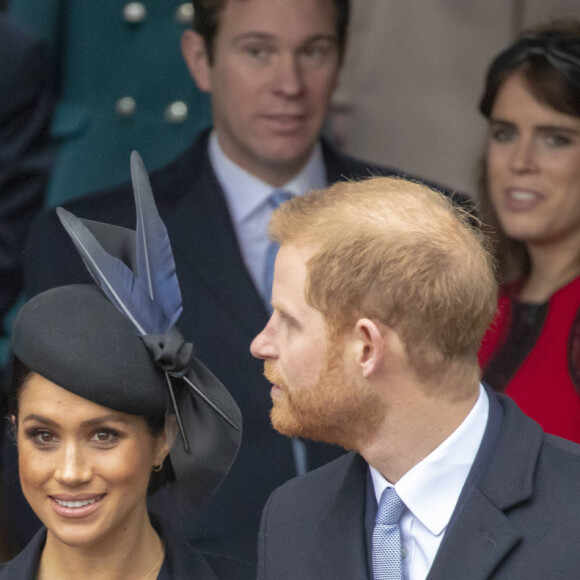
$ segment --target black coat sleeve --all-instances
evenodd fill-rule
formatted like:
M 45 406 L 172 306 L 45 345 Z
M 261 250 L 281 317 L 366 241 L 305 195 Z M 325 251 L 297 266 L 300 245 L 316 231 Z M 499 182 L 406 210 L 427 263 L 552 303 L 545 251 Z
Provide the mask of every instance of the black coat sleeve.
M 54 71 L 45 44 L 31 37 L 6 17 L 0 15 L 0 37 L 1 41 L 0 58 L 0 106 L 0 281 L 0 320 L 2 320 L 22 289 L 21 258 L 21 249 L 32 218 L 41 209 L 48 176 L 52 161 L 52 151 L 49 135 L 49 125 L 52 114 L 54 100 L 53 85 Z

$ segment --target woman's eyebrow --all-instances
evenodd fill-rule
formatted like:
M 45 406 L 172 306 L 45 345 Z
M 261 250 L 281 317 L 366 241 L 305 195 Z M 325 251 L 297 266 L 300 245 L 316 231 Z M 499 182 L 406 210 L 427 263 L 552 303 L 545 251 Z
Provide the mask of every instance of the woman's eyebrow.
M 81 426 L 86 427 L 96 426 L 101 424 L 110 422 L 123 424 L 124 425 L 128 425 L 130 424 L 128 420 L 115 414 L 106 415 L 86 420 L 81 422 Z
M 129 425 L 129 422 L 124 418 L 114 414 L 110 414 L 89 419 L 81 422 L 81 427 L 89 427 L 99 425 L 108 422 L 121 423 L 119 424 Z M 29 414 L 23 419 L 23 423 L 26 422 L 34 421 L 53 427 L 58 427 L 59 423 L 47 417 L 36 414 Z
M 28 414 L 22 421 L 23 423 L 28 422 L 34 421 L 42 423 L 46 425 L 54 427 L 58 427 L 59 424 L 55 421 L 49 418 L 45 417 L 41 415 L 33 414 Z

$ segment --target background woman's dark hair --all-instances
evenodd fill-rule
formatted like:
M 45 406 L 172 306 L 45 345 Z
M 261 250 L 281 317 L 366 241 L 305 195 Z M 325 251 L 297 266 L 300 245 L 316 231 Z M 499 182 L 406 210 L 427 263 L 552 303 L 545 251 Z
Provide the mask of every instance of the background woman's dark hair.
M 497 56 L 489 67 L 480 104 L 480 110 L 485 117 L 489 119 L 497 95 L 504 81 L 517 71 L 523 74 L 534 97 L 541 102 L 564 114 L 580 117 L 580 21 L 574 20 L 553 22 L 524 32 L 516 42 Z M 479 165 L 478 185 L 481 216 L 495 242 L 495 251 L 499 266 L 500 283 L 528 276 L 531 267 L 528 253 L 523 243 L 509 238 L 503 233 L 490 202 L 487 184 L 487 170 L 485 154 Z M 558 68 L 551 56 L 547 56 L 552 46 L 566 56 L 573 55 L 577 60 L 572 72 L 564 67 Z M 547 48 L 544 55 L 541 47 L 545 45 Z
M 9 415 L 18 418 L 18 403 L 21 392 L 33 371 L 19 359 L 13 356 L 11 363 L 11 376 L 8 388 L 8 393 L 7 406 Z M 166 455 L 161 471 L 152 471 L 147 492 L 150 496 L 168 482 L 172 482 L 176 479 L 169 455 Z M 160 436 L 165 427 L 165 417 L 161 416 L 144 416 L 150 435 L 155 438 Z

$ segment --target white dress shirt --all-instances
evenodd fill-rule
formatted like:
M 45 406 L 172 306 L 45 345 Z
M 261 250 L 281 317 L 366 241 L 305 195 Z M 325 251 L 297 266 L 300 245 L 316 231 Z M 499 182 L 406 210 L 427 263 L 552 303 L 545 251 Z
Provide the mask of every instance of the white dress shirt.
M 407 508 L 400 519 L 403 559 L 403 577 L 407 580 L 424 580 L 428 574 L 445 533 L 448 524 L 481 443 L 487 423 L 489 408 L 488 396 L 480 384 L 479 396 L 473 408 L 458 428 L 442 443 L 433 451 L 404 475 L 394 486 L 383 477 L 372 465 L 370 469 L 375 494 L 378 503 L 385 487 L 394 487 Z
M 268 226 L 273 209 L 267 199 L 275 189 L 283 190 L 296 195 L 302 195 L 308 190 L 326 187 L 327 179 L 320 142 L 316 144 L 309 160 L 297 176 L 281 187 L 275 188 L 256 177 L 240 167 L 228 158 L 220 146 L 215 130 L 209 137 L 209 155 L 211 164 L 224 193 L 239 244 L 243 260 L 258 290 L 265 301 L 263 285 L 265 262 L 267 249 L 270 243 L 267 236 Z

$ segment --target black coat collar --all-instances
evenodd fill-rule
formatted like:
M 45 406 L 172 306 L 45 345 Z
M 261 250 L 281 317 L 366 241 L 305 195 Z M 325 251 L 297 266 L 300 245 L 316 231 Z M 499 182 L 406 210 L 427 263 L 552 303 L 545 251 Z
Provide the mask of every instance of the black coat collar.
M 158 580 L 188 580 L 193 577 L 197 580 L 228 580 L 232 578 L 249 580 L 254 577 L 253 567 L 237 561 L 214 555 L 210 556 L 211 566 L 205 555 L 182 540 L 152 515 L 151 520 L 162 540 L 166 551 L 163 565 L 158 576 Z M 40 560 L 46 540 L 47 530 L 43 527 L 37 533 L 31 541 L 19 555 L 9 562 L 0 566 L 0 580 L 36 580 Z M 219 574 L 214 570 L 220 570 Z

